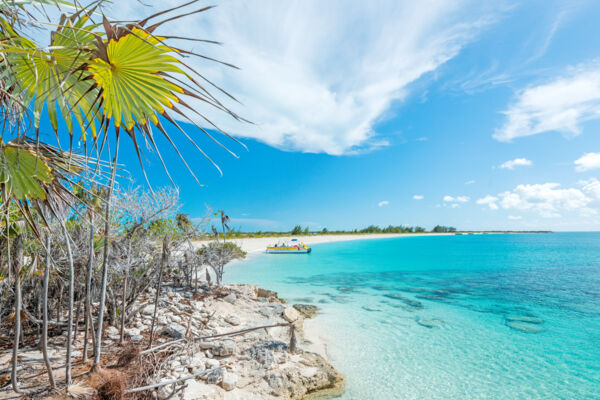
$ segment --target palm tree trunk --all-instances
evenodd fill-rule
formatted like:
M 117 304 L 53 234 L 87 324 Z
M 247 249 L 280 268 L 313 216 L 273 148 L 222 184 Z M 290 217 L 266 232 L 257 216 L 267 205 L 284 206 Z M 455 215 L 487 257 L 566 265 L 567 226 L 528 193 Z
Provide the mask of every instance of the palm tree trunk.
M 95 358 L 96 341 L 96 337 L 94 333 L 95 332 L 94 328 L 94 324 L 91 307 L 90 308 L 87 315 L 89 326 L 90 334 L 92 341 L 92 354 Z
M 124 340 L 124 333 L 126 314 L 126 305 L 127 287 L 128 279 L 129 267 L 128 264 L 124 274 L 123 286 L 122 293 L 121 315 L 120 338 L 120 344 L 122 344 Z
M 48 328 L 48 314 L 47 310 L 48 296 L 48 287 L 50 263 L 50 235 L 47 233 L 46 240 L 46 259 L 43 282 L 43 294 L 42 317 L 43 322 L 42 327 L 41 348 L 49 379 L 51 388 L 53 391 L 56 387 L 53 375 L 52 366 L 49 359 L 47 350 Z
M 21 330 L 21 306 L 22 296 L 21 292 L 20 271 L 23 260 L 23 238 L 21 234 L 17 234 L 15 239 L 14 248 L 15 248 L 13 260 L 15 287 L 15 308 L 14 335 L 12 359 L 12 363 L 11 378 L 13 390 L 17 393 L 23 393 L 19 388 L 17 379 L 18 357 L 19 342 Z
M 84 364 L 87 360 L 88 340 L 88 331 L 92 330 L 92 338 L 94 338 L 93 331 L 93 326 L 90 328 L 91 320 L 91 285 L 94 257 L 94 212 L 92 208 L 90 215 L 90 226 L 89 249 L 89 255 L 86 278 L 85 297 L 85 332 L 84 336 L 83 359 Z
M 111 200 L 114 187 L 119 148 L 119 132 L 117 129 L 116 136 L 116 145 L 115 152 L 111 166 L 111 177 L 106 199 L 105 226 L 104 234 L 105 238 L 103 253 L 102 276 L 101 292 L 100 305 L 96 338 L 96 344 L 94 357 L 94 361 L 92 365 L 92 369 L 97 369 L 100 362 L 103 327 L 103 319 L 105 307 L 106 293 L 107 289 L 108 267 L 110 240 L 110 218 Z
M 68 388 L 71 382 L 71 362 L 72 344 L 74 300 L 74 271 L 73 258 L 69 236 L 66 228 L 65 221 L 61 221 L 61 225 L 65 239 L 69 269 L 69 296 L 68 321 L 67 334 L 66 365 L 65 380 L 67 388 Z
M 77 309 L 76 310 L 74 322 L 74 326 L 73 343 L 77 342 L 77 338 L 79 331 L 79 323 L 81 314 L 81 310 L 82 302 L 80 297 L 80 293 L 78 293 Z
M 164 266 L 168 263 L 168 240 L 166 234 L 163 241 L 161 264 L 160 262 L 158 281 L 154 305 L 154 310 L 152 322 L 151 326 L 149 343 L 148 348 L 152 347 L 153 338 L 157 312 L 160 295 L 162 279 Z
M 59 294 L 57 302 L 57 309 L 56 320 L 59 325 L 61 321 L 62 311 L 63 288 L 63 281 L 59 280 L 58 284 Z

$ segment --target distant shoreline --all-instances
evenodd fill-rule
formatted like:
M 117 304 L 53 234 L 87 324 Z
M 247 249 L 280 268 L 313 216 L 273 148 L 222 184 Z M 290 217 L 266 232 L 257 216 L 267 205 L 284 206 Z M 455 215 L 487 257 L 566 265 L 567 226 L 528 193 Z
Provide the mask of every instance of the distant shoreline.
M 362 234 L 358 233 L 338 234 L 295 235 L 290 234 L 278 236 L 270 236 L 254 238 L 251 237 L 227 239 L 237 244 L 246 252 L 252 254 L 265 251 L 267 246 L 272 245 L 279 240 L 286 238 L 294 237 L 310 246 L 317 244 L 348 241 L 365 240 L 390 238 L 407 237 L 438 236 L 470 235 L 492 234 L 529 233 L 552 233 L 548 231 L 512 232 L 508 231 L 480 231 L 478 232 L 460 232 L 438 233 L 382 233 Z

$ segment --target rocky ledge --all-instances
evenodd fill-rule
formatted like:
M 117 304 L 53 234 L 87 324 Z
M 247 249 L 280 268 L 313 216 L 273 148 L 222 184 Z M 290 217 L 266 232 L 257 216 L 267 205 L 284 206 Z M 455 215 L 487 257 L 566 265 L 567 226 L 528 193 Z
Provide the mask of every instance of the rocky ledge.
M 177 390 L 176 384 L 163 386 L 156 391 L 153 397 L 164 398 L 172 394 L 184 400 L 197 399 L 309 399 L 339 396 L 343 391 L 344 377 L 320 355 L 304 349 L 311 343 L 304 339 L 304 318 L 310 318 L 316 314 L 316 306 L 304 305 L 289 306 L 272 291 L 260 289 L 254 285 L 229 285 L 219 290 L 205 292 L 177 291 L 167 288 L 160 300 L 157 315 L 159 337 L 152 346 L 166 345 L 177 339 L 182 339 L 177 349 L 156 369 L 152 380 L 157 383 L 179 379 L 184 376 L 199 375 L 194 379 L 190 379 L 179 384 L 182 390 Z M 149 328 L 154 308 L 150 303 L 154 293 L 150 293 L 139 306 L 141 311 L 132 322 L 135 327 L 126 330 L 130 340 L 136 341 L 145 338 L 145 333 Z M 282 326 L 253 330 L 237 335 L 203 339 L 209 336 L 222 335 L 262 326 L 278 325 Z M 296 339 L 291 343 L 292 331 Z

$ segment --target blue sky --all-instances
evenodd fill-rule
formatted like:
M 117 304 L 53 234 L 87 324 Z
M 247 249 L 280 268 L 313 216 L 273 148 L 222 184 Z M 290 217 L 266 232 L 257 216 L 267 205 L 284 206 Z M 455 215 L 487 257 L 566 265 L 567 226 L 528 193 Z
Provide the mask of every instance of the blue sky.
M 359 228 L 370 224 L 419 225 L 429 228 L 438 223 L 464 229 L 517 229 L 600 230 L 600 50 L 598 46 L 600 3 L 592 1 L 456 2 L 373 1 L 275 1 L 221 1 L 218 8 L 171 26 L 172 32 L 222 41 L 223 47 L 198 46 L 194 49 L 239 65 L 241 70 L 226 70 L 216 65 L 194 60 L 195 66 L 242 101 L 230 106 L 257 125 L 242 125 L 204 108 L 218 123 L 245 143 L 249 151 L 230 141 L 225 141 L 239 156 L 238 160 L 207 141 L 195 127 L 187 127 L 224 171 L 222 178 L 192 147 L 179 140 L 180 148 L 204 187 L 198 186 L 170 149 L 163 154 L 182 195 L 183 211 L 200 218 L 207 206 L 228 211 L 234 226 L 247 230 L 288 230 L 297 223 L 316 229 Z M 169 183 L 155 155 L 148 153 L 146 167 L 155 188 Z M 121 160 L 140 184 L 144 182 L 130 146 L 124 145 Z M 139 2 L 129 1 L 120 13 L 149 12 Z

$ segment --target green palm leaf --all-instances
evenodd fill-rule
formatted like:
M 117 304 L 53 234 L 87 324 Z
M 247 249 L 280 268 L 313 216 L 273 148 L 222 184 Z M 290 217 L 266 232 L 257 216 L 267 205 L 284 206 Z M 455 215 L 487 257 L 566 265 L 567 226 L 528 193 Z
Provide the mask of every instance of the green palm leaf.
M 42 185 L 51 183 L 53 179 L 51 168 L 42 160 L 29 150 L 10 146 L 2 146 L 0 157 L 0 183 L 6 185 L 6 190 L 17 200 L 25 200 L 29 198 L 45 200 L 47 195 Z

